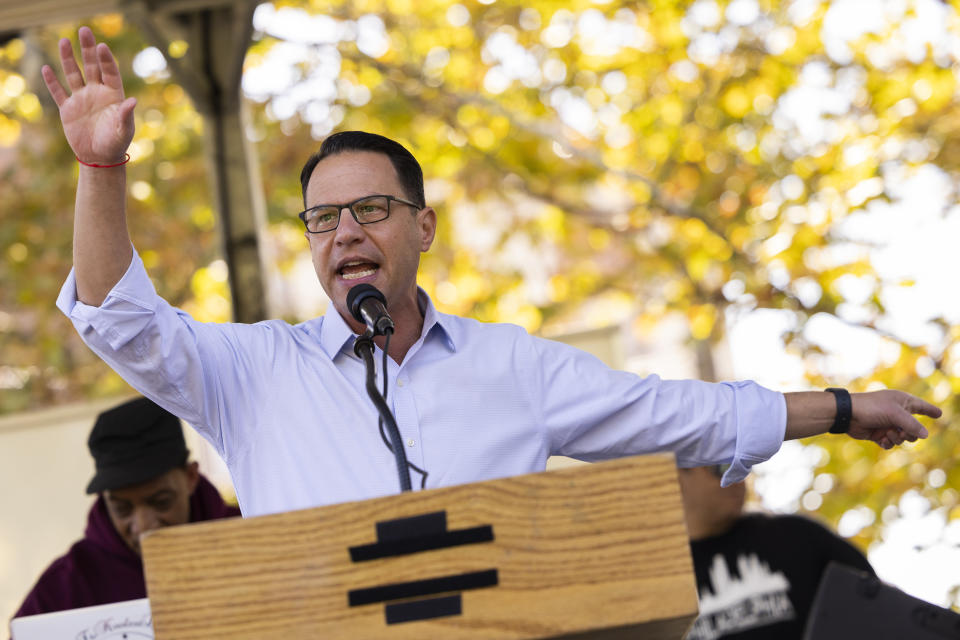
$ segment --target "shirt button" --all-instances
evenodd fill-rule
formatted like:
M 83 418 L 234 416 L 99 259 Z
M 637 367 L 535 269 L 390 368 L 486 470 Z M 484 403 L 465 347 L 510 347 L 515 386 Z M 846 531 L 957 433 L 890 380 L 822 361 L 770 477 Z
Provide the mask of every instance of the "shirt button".
M 415 440 L 411 438 L 412 439 L 408 439 L 407 444 L 411 447 L 415 446 Z
M 397 383 L 398 387 L 403 387 L 404 385 L 404 381 L 403 379 L 399 379 Z

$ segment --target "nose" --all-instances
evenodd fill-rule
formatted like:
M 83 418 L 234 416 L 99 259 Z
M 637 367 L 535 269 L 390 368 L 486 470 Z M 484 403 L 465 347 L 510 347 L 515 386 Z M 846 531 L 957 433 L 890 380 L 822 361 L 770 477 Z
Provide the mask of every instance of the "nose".
M 153 510 L 148 508 L 140 508 L 135 510 L 132 516 L 130 527 L 132 535 L 136 538 L 145 533 L 156 529 L 160 527 L 160 522 Z
M 341 245 L 351 244 L 362 240 L 365 234 L 361 226 L 354 218 L 348 207 L 344 206 L 341 210 L 338 227 L 333 231 L 335 243 Z

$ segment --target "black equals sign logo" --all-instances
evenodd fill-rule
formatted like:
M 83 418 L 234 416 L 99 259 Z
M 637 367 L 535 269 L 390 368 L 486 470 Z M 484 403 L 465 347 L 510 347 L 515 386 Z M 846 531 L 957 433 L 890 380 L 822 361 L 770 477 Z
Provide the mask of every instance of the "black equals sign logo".
M 420 580 L 356 589 L 348 592 L 348 602 L 351 607 L 383 602 L 385 606 L 386 624 L 393 624 L 462 614 L 461 593 L 433 597 L 437 595 L 495 586 L 499 583 L 496 568 Z M 352 562 L 362 562 L 376 559 L 414 554 L 418 552 L 491 541 L 494 539 L 492 525 L 487 525 L 448 531 L 445 510 L 421 515 L 376 523 L 377 543 L 349 547 Z

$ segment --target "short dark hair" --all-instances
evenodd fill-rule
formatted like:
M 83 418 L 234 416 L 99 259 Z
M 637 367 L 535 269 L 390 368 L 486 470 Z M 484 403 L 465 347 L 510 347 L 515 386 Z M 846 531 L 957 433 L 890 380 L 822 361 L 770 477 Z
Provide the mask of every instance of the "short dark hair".
M 384 154 L 389 158 L 396 172 L 406 197 L 421 207 L 425 207 L 425 200 L 422 169 L 412 153 L 396 141 L 380 135 L 361 131 L 343 131 L 328 136 L 321 145 L 320 149 L 309 158 L 302 169 L 300 177 L 304 203 L 306 208 L 306 191 L 311 176 L 317 164 L 326 157 L 349 151 L 366 151 Z

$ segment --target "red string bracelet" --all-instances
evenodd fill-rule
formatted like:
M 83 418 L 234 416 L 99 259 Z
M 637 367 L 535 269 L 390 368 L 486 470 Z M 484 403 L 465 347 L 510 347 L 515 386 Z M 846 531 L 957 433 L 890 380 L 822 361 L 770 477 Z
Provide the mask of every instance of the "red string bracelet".
M 81 160 L 77 156 L 77 161 L 81 164 L 85 166 L 96 168 L 110 168 L 124 165 L 130 161 L 130 157 L 129 153 L 125 153 L 124 159 L 120 162 L 113 164 L 102 164 L 88 163 Z

